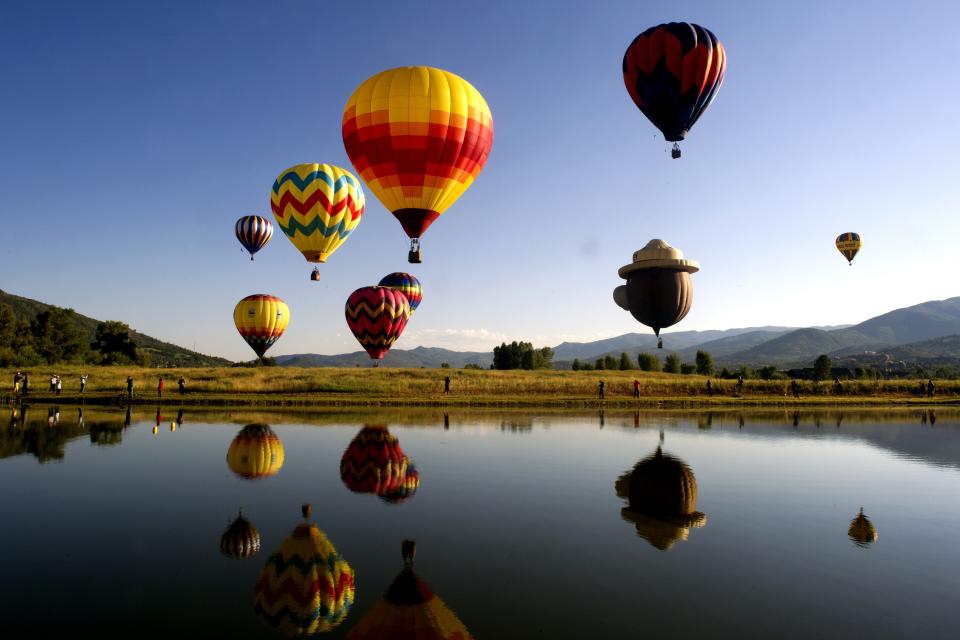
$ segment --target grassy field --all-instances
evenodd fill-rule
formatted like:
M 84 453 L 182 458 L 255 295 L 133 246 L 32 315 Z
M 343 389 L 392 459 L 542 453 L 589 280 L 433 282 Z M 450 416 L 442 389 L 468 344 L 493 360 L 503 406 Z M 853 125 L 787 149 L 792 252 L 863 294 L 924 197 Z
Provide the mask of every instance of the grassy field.
M 631 371 L 511 371 L 428 369 L 318 368 L 202 368 L 160 369 L 129 367 L 97 367 L 61 366 L 30 370 L 31 385 L 30 398 L 33 402 L 57 401 L 62 403 L 79 402 L 79 377 L 83 372 L 89 375 L 83 401 L 90 404 L 125 404 L 127 375 L 134 377 L 134 403 L 156 403 L 158 376 L 164 376 L 164 400 L 191 405 L 288 407 L 307 406 L 441 406 L 581 408 L 586 407 L 709 407 L 932 403 L 941 404 L 960 403 L 960 381 L 937 380 L 934 398 L 924 398 L 917 395 L 918 380 L 869 381 L 844 381 L 842 394 L 835 393 L 832 383 L 801 382 L 799 401 L 787 395 L 789 381 L 746 380 L 741 394 L 736 394 L 735 381 L 712 379 L 713 396 L 706 394 L 707 377 Z M 12 395 L 14 369 L 0 369 L 4 378 L 0 399 L 7 403 Z M 49 377 L 55 372 L 64 379 L 61 398 L 49 394 Z M 602 378 L 606 383 L 606 400 L 598 401 L 597 383 Z M 641 382 L 641 399 L 632 399 L 632 383 L 635 378 Z M 186 393 L 181 399 L 176 386 L 180 375 L 186 379 Z M 443 394 L 443 378 L 451 376 L 451 394 Z

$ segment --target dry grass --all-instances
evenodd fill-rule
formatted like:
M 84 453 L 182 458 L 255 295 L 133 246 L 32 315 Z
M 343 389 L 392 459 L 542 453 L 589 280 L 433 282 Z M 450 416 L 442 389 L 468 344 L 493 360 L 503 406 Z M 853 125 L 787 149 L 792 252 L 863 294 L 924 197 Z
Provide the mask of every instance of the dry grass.
M 735 381 L 710 379 L 715 391 L 712 397 L 706 394 L 707 377 L 635 371 L 511 371 L 424 369 L 322 368 L 286 368 L 282 367 L 158 369 L 131 367 L 87 367 L 74 365 L 30 369 L 31 394 L 35 401 L 49 400 L 49 375 L 59 373 L 64 380 L 62 402 L 77 399 L 80 373 L 89 373 L 85 398 L 88 403 L 119 401 L 125 393 L 127 375 L 134 377 L 136 402 L 151 402 L 156 399 L 158 375 L 165 379 L 164 398 L 179 400 L 176 381 L 182 374 L 187 384 L 186 404 L 231 404 L 262 405 L 389 404 L 472 406 L 592 406 L 597 404 L 597 381 L 606 380 L 606 406 L 659 405 L 703 405 L 720 406 L 797 404 L 787 393 L 790 381 L 745 380 L 742 396 L 735 395 Z M 845 381 L 842 395 L 835 394 L 832 383 L 801 382 L 800 404 L 850 404 L 960 401 L 960 381 L 938 381 L 935 399 L 920 398 L 916 392 L 918 380 Z M 1 394 L 10 397 L 14 369 L 0 369 L 5 379 Z M 632 400 L 632 380 L 641 381 L 641 402 Z M 444 376 L 451 376 L 451 395 L 442 394 Z

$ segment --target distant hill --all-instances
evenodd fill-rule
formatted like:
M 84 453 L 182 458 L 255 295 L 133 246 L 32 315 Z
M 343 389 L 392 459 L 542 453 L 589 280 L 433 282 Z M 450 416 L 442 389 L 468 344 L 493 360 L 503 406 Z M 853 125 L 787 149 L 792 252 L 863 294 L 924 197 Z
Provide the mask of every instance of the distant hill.
M 960 334 L 960 296 L 941 301 L 932 301 L 892 311 L 867 320 L 849 328 L 879 343 L 892 344 L 907 344 L 944 336 Z
M 150 336 L 131 330 L 131 339 L 137 346 L 150 354 L 153 365 L 173 365 L 189 367 L 204 366 L 222 366 L 232 364 L 227 359 L 209 356 L 158 340 Z M 0 289 L 0 303 L 5 303 L 11 306 L 18 317 L 29 320 L 53 306 L 31 299 L 7 293 Z M 95 336 L 96 328 L 101 321 L 76 313 L 76 322 L 78 327 L 85 335 L 87 342 L 92 342 Z
M 411 350 L 391 349 L 384 358 L 380 366 L 402 368 L 436 368 L 447 362 L 452 368 L 462 368 L 468 364 L 474 364 L 486 369 L 492 362 L 492 352 L 460 352 L 439 348 L 417 347 Z M 368 354 L 364 351 L 351 352 L 353 353 L 334 355 L 301 354 L 278 356 L 274 358 L 278 365 L 294 367 L 340 367 L 369 366 L 371 361 Z

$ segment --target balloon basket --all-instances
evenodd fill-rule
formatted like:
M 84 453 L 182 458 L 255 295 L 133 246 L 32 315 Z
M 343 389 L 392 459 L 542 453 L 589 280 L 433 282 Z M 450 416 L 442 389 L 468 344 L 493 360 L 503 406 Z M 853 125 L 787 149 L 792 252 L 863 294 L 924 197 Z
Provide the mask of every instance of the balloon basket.
M 416 250 L 412 250 L 408 252 L 408 262 L 412 264 L 418 264 L 422 263 L 422 255 L 420 249 Z
M 319 281 L 320 279 L 320 274 L 319 269 L 315 267 L 312 272 L 310 276 L 310 280 L 313 281 Z
M 678 144 L 676 142 L 671 150 L 671 156 L 673 159 L 677 159 L 681 157 L 681 149 L 680 149 Z

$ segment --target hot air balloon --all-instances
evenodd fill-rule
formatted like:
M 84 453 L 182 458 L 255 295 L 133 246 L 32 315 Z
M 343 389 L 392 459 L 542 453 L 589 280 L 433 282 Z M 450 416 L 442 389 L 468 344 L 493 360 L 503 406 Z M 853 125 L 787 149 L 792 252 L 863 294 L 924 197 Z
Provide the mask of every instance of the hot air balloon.
M 307 262 L 322 263 L 340 246 L 359 224 L 365 207 L 365 197 L 359 181 L 349 171 L 329 164 L 308 163 L 293 166 L 280 174 L 274 183 L 271 194 L 271 208 L 279 226 L 297 249 L 302 252 Z M 315 267 L 310 279 L 319 280 L 319 270 Z
M 265 294 L 254 294 L 246 297 L 237 303 L 234 312 L 235 325 L 240 334 L 260 358 L 282 336 L 289 322 L 289 309 L 285 302 L 277 297 Z
M 690 275 L 699 270 L 699 264 L 695 261 L 683 258 L 683 253 L 662 240 L 655 239 L 633 254 L 633 262 L 620 268 L 618 272 L 621 277 L 627 280 L 626 293 L 629 310 L 636 320 L 652 328 L 659 339 L 660 330 L 675 324 L 686 316 L 692 305 L 693 290 Z M 662 348 L 662 341 L 658 341 L 658 347 Z
M 620 285 L 615 288 L 613 292 L 613 299 L 616 304 L 623 309 L 629 311 L 629 305 L 627 295 L 627 287 L 624 285 Z
M 844 257 L 848 260 L 848 264 L 852 267 L 852 261 L 862 246 L 862 242 L 859 234 L 851 232 L 847 232 L 839 235 L 836 239 L 835 243 L 837 248 Z
M 481 94 L 465 80 L 445 70 L 421 66 L 413 66 L 388 70 L 372 76 L 356 89 L 345 106 L 342 124 L 344 147 L 355 169 L 384 206 L 394 214 L 411 240 L 409 263 L 422 262 L 419 241 L 426 229 L 458 199 L 474 181 L 488 158 L 493 140 L 493 122 L 491 113 Z
M 268 220 L 260 216 L 251 215 L 244 216 L 237 220 L 235 226 L 235 233 L 237 238 L 247 251 L 250 253 L 251 261 L 254 260 L 254 254 L 268 244 L 272 237 L 274 228 L 272 223 Z
M 316 525 L 305 521 L 297 526 L 268 559 L 255 584 L 254 609 L 257 616 L 289 637 L 314 635 L 334 629 L 346 618 L 354 601 L 355 589 L 354 570 L 340 555 L 324 533 Z M 304 505 L 302 510 L 305 520 L 310 514 L 310 505 Z
M 876 529 L 872 522 L 864 514 L 862 506 L 859 513 L 851 522 L 848 531 L 848 535 L 853 542 L 858 546 L 863 547 L 867 547 L 878 539 L 878 534 Z
M 656 453 L 638 462 L 633 469 L 620 477 L 615 484 L 617 495 L 628 500 L 629 506 L 621 511 L 622 518 L 635 525 L 638 535 L 660 550 L 668 550 L 678 541 L 687 539 L 690 528 L 698 528 L 706 525 L 706 515 L 696 510 L 697 495 L 698 491 L 695 477 L 691 469 L 679 459 L 663 454 L 659 446 Z
M 284 448 L 282 442 L 273 430 L 267 424 L 251 424 L 244 427 L 233 439 L 229 447 L 226 459 L 229 467 L 237 476 L 247 479 L 257 479 L 276 475 L 284 464 Z
M 259 552 L 261 543 L 260 534 L 251 522 L 244 518 L 241 511 L 224 532 L 220 539 L 220 552 L 227 557 L 238 559 L 244 559 L 252 556 Z
M 412 570 L 416 551 L 416 542 L 407 540 L 402 542 L 402 554 L 404 567 L 384 594 L 353 628 L 347 636 L 348 640 L 472 640 L 473 636 L 455 614 Z
M 410 314 L 410 305 L 405 295 L 387 287 L 374 286 L 359 288 L 351 294 L 345 305 L 345 312 L 347 323 L 354 335 L 373 360 L 378 361 L 382 359 L 402 333 L 405 327 Z
M 381 279 L 378 285 L 399 291 L 406 296 L 410 304 L 411 316 L 422 302 L 422 289 L 419 280 L 411 274 L 402 272 L 396 272 L 388 275 Z
M 343 484 L 353 492 L 374 494 L 390 502 L 401 502 L 414 493 L 419 485 L 419 475 L 402 449 L 396 437 L 389 432 L 387 427 L 379 425 L 365 425 L 349 444 L 341 459 L 340 471 Z
M 631 97 L 638 108 L 663 134 L 666 141 L 674 143 L 671 157 L 679 158 L 681 154 L 679 144 L 713 100 L 723 81 L 726 68 L 726 55 L 723 47 L 715 35 L 705 28 L 690 23 L 668 23 L 649 28 L 635 38 L 625 52 L 622 65 L 624 82 Z

